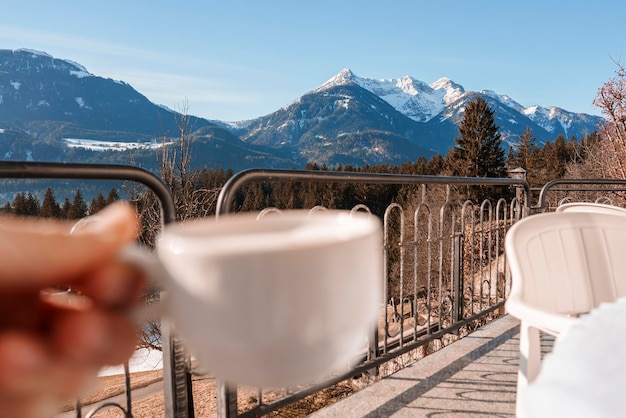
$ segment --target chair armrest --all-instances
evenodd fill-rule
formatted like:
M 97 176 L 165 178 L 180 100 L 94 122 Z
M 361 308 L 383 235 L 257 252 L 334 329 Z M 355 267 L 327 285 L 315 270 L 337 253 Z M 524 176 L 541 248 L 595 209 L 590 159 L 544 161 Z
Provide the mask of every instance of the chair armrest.
M 514 298 L 509 298 L 505 304 L 505 308 L 508 313 L 529 325 L 549 334 L 556 336 L 563 334 L 572 326 L 578 322 L 578 318 L 576 317 L 550 312 L 532 307 Z

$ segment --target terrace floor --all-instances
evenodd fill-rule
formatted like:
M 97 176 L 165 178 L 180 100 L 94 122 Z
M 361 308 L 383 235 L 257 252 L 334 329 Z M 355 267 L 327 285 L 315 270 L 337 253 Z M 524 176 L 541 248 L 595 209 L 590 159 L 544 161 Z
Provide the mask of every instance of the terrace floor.
M 397 417 L 515 417 L 515 409 L 519 338 L 519 321 L 509 316 L 505 316 L 417 362 L 345 399 L 319 411 L 311 416 L 315 418 L 342 417 Z M 544 352 L 551 350 L 552 341 L 546 337 L 542 343 Z

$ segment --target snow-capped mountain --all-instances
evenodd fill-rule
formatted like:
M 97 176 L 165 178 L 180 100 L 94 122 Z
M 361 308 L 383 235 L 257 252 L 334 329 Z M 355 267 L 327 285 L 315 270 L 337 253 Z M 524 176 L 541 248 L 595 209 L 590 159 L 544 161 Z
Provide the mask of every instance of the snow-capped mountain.
M 290 155 L 299 163 L 315 163 L 333 165 L 341 163 L 357 165 L 405 162 L 420 155 L 430 156 L 437 152 L 438 141 L 416 122 L 398 111 L 387 102 L 371 92 L 353 84 L 334 86 L 303 96 L 287 106 L 269 115 L 253 120 L 240 136 L 247 143 L 273 148 L 285 156 Z
M 595 130 L 601 117 L 572 113 L 558 108 L 524 107 L 510 97 L 487 90 L 476 92 L 467 91 L 460 85 L 447 78 L 442 78 L 429 85 L 410 76 L 380 80 L 359 77 L 346 68 L 321 85 L 283 108 L 266 116 L 248 122 L 239 133 L 243 141 L 270 147 L 304 161 L 331 164 L 340 162 L 354 164 L 400 163 L 416 159 L 419 155 L 430 156 L 436 153 L 446 154 L 453 145 L 466 104 L 477 96 L 483 97 L 494 112 L 496 122 L 506 142 L 513 145 L 528 127 L 540 142 L 553 141 L 560 135 L 581 138 Z
M 274 112 L 259 118 L 234 124 L 190 117 L 198 140 L 193 162 L 199 166 L 219 166 L 237 169 L 256 167 L 303 167 L 306 163 L 363 165 L 368 164 L 399 164 L 437 153 L 446 154 L 453 145 L 466 104 L 477 95 L 485 98 L 493 111 L 501 133 L 511 145 L 529 127 L 540 142 L 553 141 L 560 135 L 581 138 L 595 130 L 601 118 L 552 107 L 533 106 L 525 108 L 510 97 L 487 90 L 472 93 L 446 77 L 429 84 L 410 76 L 380 80 L 359 77 L 346 68 L 321 85 Z M 66 161 L 69 157 L 100 161 L 92 147 L 74 147 L 89 140 L 107 144 L 106 149 L 126 149 L 130 147 L 117 147 L 115 141 L 144 144 L 164 135 L 175 138 L 178 133 L 175 112 L 153 103 L 125 82 L 97 76 L 78 63 L 53 57 L 44 52 L 22 49 L 0 51 L 0 158 Z M 135 162 L 142 159 L 135 146 L 132 155 Z M 143 155 L 144 161 L 155 160 L 153 152 Z
M 551 106 L 546 108 L 536 105 L 524 109 L 523 113 L 548 132 L 555 133 L 563 132 L 566 137 L 574 136 L 578 133 L 584 132 L 590 127 L 598 125 L 600 118 L 590 115 L 579 113 L 573 113 L 557 107 Z
M 397 110 L 418 122 L 427 122 L 439 114 L 451 103 L 458 99 L 465 92 L 463 87 L 446 78 L 442 78 L 430 85 L 409 76 L 396 79 L 387 79 L 379 80 L 357 77 L 350 69 L 346 68 L 314 91 L 322 91 L 337 86 L 353 83 L 371 92 L 387 102 Z
M 14 126 L 44 135 L 49 126 L 40 131 L 39 126 L 43 120 L 57 127 L 71 125 L 76 129 L 89 130 L 106 130 L 160 137 L 165 133 L 174 134 L 176 127 L 172 112 L 154 104 L 125 82 L 96 76 L 92 74 L 83 66 L 74 62 L 55 58 L 46 53 L 25 49 L 17 50 L 0 50 L 0 121 L 9 122 Z M 197 120 L 198 127 L 210 125 L 209 121 Z M 137 140 L 131 136 L 130 140 Z
M 385 79 L 379 80 L 357 77 L 350 69 L 345 69 L 313 91 L 318 92 L 339 85 L 353 83 L 379 96 L 400 112 L 418 122 L 428 122 L 439 116 L 452 117 L 463 110 L 466 99 L 481 95 L 526 117 L 555 138 L 559 135 L 563 135 L 567 138 L 574 136 L 581 137 L 595 130 L 601 118 L 585 114 L 568 112 L 567 110 L 552 106 L 546 108 L 536 105 L 525 107 L 506 95 L 502 95 L 490 90 L 483 90 L 479 92 L 466 92 L 462 86 L 447 78 L 442 78 L 429 85 L 410 76 L 394 79 Z M 543 131 L 535 134 L 543 137 Z M 514 123 L 519 123 L 518 118 L 514 118 Z M 509 132 L 515 136 L 517 132 Z

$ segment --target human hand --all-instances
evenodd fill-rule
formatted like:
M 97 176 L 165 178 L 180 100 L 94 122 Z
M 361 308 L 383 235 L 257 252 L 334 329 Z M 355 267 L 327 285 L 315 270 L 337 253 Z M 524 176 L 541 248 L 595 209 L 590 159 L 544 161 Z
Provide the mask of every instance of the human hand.
M 99 212 L 97 221 L 90 223 L 75 233 L 70 234 L 71 224 L 53 220 L 18 218 L 0 218 L 0 418 L 49 417 L 55 413 L 59 403 L 76 396 L 96 375 L 103 366 L 122 363 L 128 359 L 136 347 L 136 329 L 126 312 L 139 300 L 145 281 L 139 272 L 117 260 L 117 254 L 122 247 L 135 240 L 138 233 L 138 223 L 135 211 L 128 204 L 116 203 Z M 74 293 L 54 291 L 57 285 L 70 286 Z

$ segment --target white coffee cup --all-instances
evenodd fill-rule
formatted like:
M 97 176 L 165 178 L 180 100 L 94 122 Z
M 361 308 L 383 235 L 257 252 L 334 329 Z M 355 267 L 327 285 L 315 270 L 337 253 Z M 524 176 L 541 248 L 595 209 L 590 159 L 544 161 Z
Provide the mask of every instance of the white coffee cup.
M 377 308 L 383 287 L 382 234 L 380 219 L 368 214 L 343 211 L 317 211 L 293 210 L 258 218 L 258 214 L 243 214 L 167 225 L 157 238 L 155 255 L 125 253 L 125 258 L 142 266 L 164 289 L 163 311 L 203 368 L 216 376 L 235 383 L 269 386 L 309 383 L 352 359 L 358 351 L 365 349 L 367 338 L 376 325 Z

